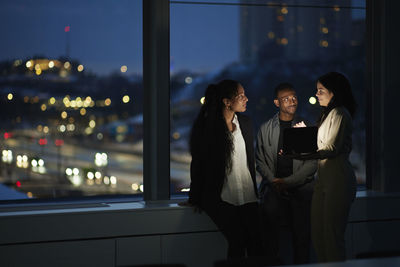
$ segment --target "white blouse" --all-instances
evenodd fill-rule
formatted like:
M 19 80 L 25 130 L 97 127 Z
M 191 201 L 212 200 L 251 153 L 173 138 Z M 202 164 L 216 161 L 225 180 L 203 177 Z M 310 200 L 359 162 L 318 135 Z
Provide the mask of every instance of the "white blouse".
M 234 205 L 241 205 L 252 202 L 256 202 L 257 200 L 251 175 L 247 165 L 247 159 L 245 142 L 240 128 L 239 122 L 235 114 L 233 121 L 231 122 L 235 124 L 235 129 L 232 133 L 233 141 L 232 164 L 232 168 L 231 172 L 227 174 L 227 178 L 224 183 L 221 194 L 221 199 L 224 201 Z
M 337 156 L 340 154 L 344 154 L 348 156 L 351 151 L 352 147 L 352 121 L 351 116 L 346 108 L 338 107 L 330 111 L 328 115 L 320 127 L 318 131 L 318 151 L 322 158 L 329 158 Z

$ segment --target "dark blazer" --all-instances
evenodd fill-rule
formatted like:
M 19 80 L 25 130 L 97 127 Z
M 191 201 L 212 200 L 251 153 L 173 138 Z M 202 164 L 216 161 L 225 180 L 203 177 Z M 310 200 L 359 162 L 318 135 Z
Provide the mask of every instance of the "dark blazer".
M 224 164 L 221 160 L 222 157 L 217 157 L 216 153 L 218 150 L 218 143 L 207 142 L 204 138 L 204 126 L 195 124 L 192 130 L 196 133 L 192 133 L 192 138 L 196 138 L 201 139 L 194 142 L 198 145 L 192 148 L 192 159 L 190 171 L 191 177 L 191 181 L 189 197 L 189 202 L 205 210 L 206 212 L 211 213 L 215 212 L 216 204 L 221 201 L 221 194 L 226 174 Z M 251 119 L 247 116 L 237 113 L 237 115 L 241 130 L 246 146 L 247 162 L 254 186 L 254 190 L 257 196 L 257 190 L 255 166 L 254 149 L 253 139 L 254 141 L 253 127 Z

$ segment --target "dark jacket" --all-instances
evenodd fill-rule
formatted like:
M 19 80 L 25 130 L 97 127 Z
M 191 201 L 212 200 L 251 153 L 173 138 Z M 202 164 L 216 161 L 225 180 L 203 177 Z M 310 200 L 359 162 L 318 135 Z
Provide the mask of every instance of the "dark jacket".
M 221 156 L 216 155 L 218 144 L 204 140 L 204 127 L 194 125 L 192 131 L 197 131 L 192 134 L 193 138 L 197 138 L 195 147 L 192 147 L 192 158 L 190 171 L 191 177 L 191 181 L 189 197 L 189 202 L 203 209 L 207 212 L 212 212 L 215 208 L 217 203 L 221 201 L 221 193 L 226 175 L 225 167 Z M 253 182 L 256 195 L 258 195 L 257 190 L 255 166 L 254 149 L 253 142 L 254 138 L 253 131 L 253 126 L 250 118 L 241 114 L 236 114 L 239 122 L 241 131 L 246 145 L 247 163 Z

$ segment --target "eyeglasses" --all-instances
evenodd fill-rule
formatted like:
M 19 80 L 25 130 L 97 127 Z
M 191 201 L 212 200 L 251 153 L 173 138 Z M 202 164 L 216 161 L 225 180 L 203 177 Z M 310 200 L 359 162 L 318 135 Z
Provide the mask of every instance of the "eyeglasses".
M 292 102 L 296 102 L 297 100 L 297 96 L 293 95 L 295 96 L 289 96 L 282 98 L 280 98 L 281 101 L 285 103 L 288 103 L 290 99 Z

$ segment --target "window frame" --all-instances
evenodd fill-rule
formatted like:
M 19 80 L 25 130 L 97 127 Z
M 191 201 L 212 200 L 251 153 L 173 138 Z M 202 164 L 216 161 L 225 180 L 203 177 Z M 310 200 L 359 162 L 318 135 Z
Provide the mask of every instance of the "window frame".
M 170 30 L 170 0 L 143 0 L 143 77 L 144 99 L 143 121 L 144 126 L 143 165 L 144 201 L 150 201 L 169 200 L 171 196 L 170 189 L 170 40 L 169 36 Z M 380 1 L 366 0 L 366 36 L 367 56 L 366 83 L 367 87 L 366 94 L 367 98 L 366 123 L 366 183 L 367 189 L 384 192 L 390 177 L 384 177 L 383 169 L 384 165 L 383 158 L 377 159 L 372 156 L 383 149 L 382 130 L 382 123 L 379 123 L 385 115 L 384 106 L 382 102 L 383 92 L 378 88 L 385 88 L 385 56 L 382 52 L 385 48 L 385 31 L 384 15 L 387 1 Z M 70 200 L 78 203 L 83 200 Z M 97 201 L 104 202 L 105 197 Z M 380 125 L 377 130 L 376 125 Z

